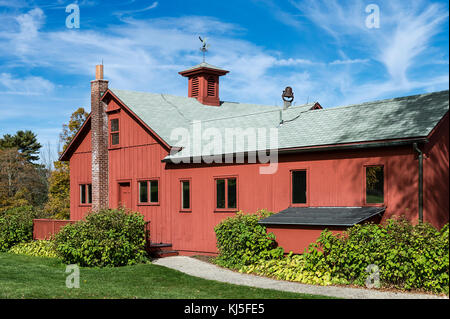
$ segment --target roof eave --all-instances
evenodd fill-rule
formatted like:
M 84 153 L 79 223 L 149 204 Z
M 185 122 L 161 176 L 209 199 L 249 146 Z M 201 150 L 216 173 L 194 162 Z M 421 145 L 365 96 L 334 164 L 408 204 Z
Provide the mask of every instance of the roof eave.
M 185 77 L 207 72 L 211 74 L 216 74 L 220 76 L 229 73 L 229 71 L 216 69 L 205 67 L 201 67 L 193 69 L 177 72 L 181 75 Z
M 428 143 L 428 137 L 416 137 L 414 138 L 402 139 L 375 141 L 359 142 L 355 143 L 339 144 L 322 145 L 318 146 L 297 147 L 290 148 L 278 149 L 278 154 L 290 154 L 308 152 L 335 151 L 333 150 L 346 150 L 361 149 L 370 148 L 387 147 L 400 146 L 407 145 L 415 143 Z M 192 156 L 188 157 L 184 157 L 176 158 L 176 160 L 180 162 L 189 160 L 194 161 L 199 158 L 201 159 L 202 156 L 197 156 L 193 157 Z M 161 162 L 171 162 L 172 158 L 164 158 Z M 244 156 L 254 151 L 247 152 L 243 152 Z M 232 155 L 228 153 L 226 154 L 222 154 L 222 156 Z M 271 151 L 270 149 L 265 151 Z

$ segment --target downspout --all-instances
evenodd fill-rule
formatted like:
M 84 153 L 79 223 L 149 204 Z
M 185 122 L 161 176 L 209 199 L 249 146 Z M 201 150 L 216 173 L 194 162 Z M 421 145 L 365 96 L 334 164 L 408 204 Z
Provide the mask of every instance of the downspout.
M 422 223 L 423 221 L 423 153 L 418 147 L 417 143 L 414 143 L 413 146 L 414 150 L 418 153 L 419 176 L 418 187 L 418 194 L 419 214 L 419 222 Z

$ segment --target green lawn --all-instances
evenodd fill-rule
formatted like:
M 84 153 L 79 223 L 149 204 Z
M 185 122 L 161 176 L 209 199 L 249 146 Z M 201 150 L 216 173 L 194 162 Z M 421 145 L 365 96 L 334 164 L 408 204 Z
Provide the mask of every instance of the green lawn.
M 244 299 L 258 298 L 265 299 L 285 298 L 294 299 L 326 298 L 322 296 L 299 294 L 227 284 L 193 277 L 171 269 L 151 264 L 142 264 L 131 266 L 112 268 L 80 268 L 80 288 L 66 288 L 65 283 L 66 279 L 65 266 L 57 259 L 41 257 L 34 257 L 4 253 L 0 253 L 0 298 L 155 298 L 162 299 L 169 298 L 173 299 L 182 298 L 202 298 L 206 299 L 215 298 Z

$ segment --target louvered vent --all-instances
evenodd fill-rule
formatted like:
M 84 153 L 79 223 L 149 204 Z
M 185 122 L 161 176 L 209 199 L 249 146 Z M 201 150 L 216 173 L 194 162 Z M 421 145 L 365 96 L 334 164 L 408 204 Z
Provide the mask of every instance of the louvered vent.
M 192 80 L 192 97 L 197 97 L 199 94 L 199 81 L 198 77 L 193 77 Z
M 207 96 L 215 96 L 215 87 L 216 83 L 214 77 L 209 77 L 207 81 Z

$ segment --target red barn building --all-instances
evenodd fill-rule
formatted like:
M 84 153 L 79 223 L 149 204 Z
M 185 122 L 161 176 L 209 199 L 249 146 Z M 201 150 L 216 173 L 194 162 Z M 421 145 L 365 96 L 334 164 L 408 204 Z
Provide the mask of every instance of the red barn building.
M 150 223 L 150 235 L 153 243 L 167 243 L 180 254 L 216 254 L 215 225 L 237 211 L 254 212 L 261 208 L 278 213 L 260 221 L 276 234 L 278 243 L 287 250 L 299 253 L 326 228 L 338 231 L 355 224 L 370 220 L 381 221 L 401 214 L 416 223 L 419 219 L 439 227 L 449 221 L 449 93 L 445 91 L 324 109 L 318 102 L 294 106 L 287 101 L 283 107 L 226 102 L 219 100 L 219 77 L 229 72 L 204 62 L 179 73 L 188 79 L 188 97 L 111 89 L 103 78 L 103 66 L 97 66 L 96 79 L 91 82 L 91 113 L 60 159 L 70 163 L 71 220 L 81 220 L 89 211 L 101 208 L 123 206 L 143 214 Z

